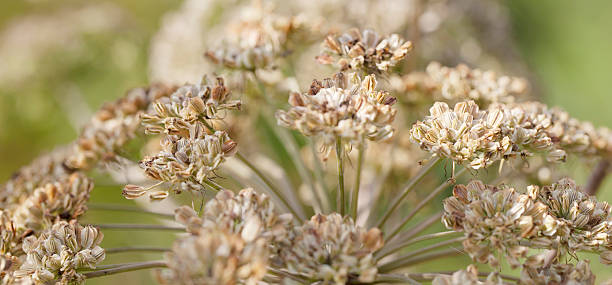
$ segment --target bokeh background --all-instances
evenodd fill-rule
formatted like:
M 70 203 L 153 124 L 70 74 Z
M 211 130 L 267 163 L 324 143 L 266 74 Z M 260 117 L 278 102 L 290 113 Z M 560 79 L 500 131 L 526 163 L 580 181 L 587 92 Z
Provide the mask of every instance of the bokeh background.
M 4 181 L 16 170 L 40 154 L 74 139 L 81 124 L 103 103 L 122 96 L 127 89 L 148 84 L 150 42 L 162 24 L 163 15 L 181 5 L 181 1 L 163 0 L 132 0 L 80 1 L 64 0 L 40 1 L 1 1 L 0 6 L 0 159 L 0 181 Z M 612 127 L 612 81 L 610 69 L 612 65 L 612 1 L 604 0 L 585 2 L 568 0 L 515 0 L 503 2 L 508 8 L 513 31 L 512 36 L 525 63 L 540 99 L 549 104 L 560 106 L 579 119 L 592 121 L 595 125 Z M 146 233 L 114 232 L 107 234 L 103 246 L 111 247 L 137 243 L 144 245 L 169 244 L 169 233 L 150 232 Z M 138 223 L 150 221 L 150 217 L 134 214 L 119 214 L 110 212 L 90 211 L 85 219 L 92 222 L 117 221 Z M 138 272 L 92 280 L 91 284 L 106 284 L 117 282 L 128 284 L 148 284 L 152 281 L 149 272 Z M 99 203 L 131 204 L 120 196 L 120 187 L 98 185 L 91 198 Z M 133 254 L 113 255 L 113 263 L 160 258 L 160 254 Z M 603 267 L 595 259 L 591 264 L 601 281 L 612 278 L 612 269 Z M 612 202 L 612 179 L 607 179 L 599 193 L 599 198 Z M 586 170 L 575 166 L 573 175 L 579 183 L 584 182 Z M 444 270 L 449 264 L 445 261 L 432 265 Z

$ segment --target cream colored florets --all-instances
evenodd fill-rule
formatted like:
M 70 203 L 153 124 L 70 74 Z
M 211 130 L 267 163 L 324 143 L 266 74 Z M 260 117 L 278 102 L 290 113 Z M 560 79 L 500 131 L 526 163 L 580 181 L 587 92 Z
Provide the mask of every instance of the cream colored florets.
M 92 269 L 105 258 L 105 251 L 99 245 L 104 235 L 96 229 L 90 226 L 83 227 L 77 224 L 62 221 L 55 224 L 48 230 L 42 233 L 39 237 L 31 236 L 25 239 L 23 245 L 23 249 L 27 256 L 25 261 L 21 266 L 19 270 L 14 273 L 17 279 L 26 282 L 34 282 L 37 284 L 52 284 L 56 282 L 62 284 L 80 284 L 84 282 L 85 278 L 79 271 L 85 269 Z
M 349 282 L 373 282 L 377 272 L 377 268 L 373 253 L 383 246 L 382 232 L 376 228 L 368 230 L 358 226 L 349 218 L 342 218 L 338 213 L 325 216 L 319 214 L 312 217 L 310 221 L 292 231 L 291 236 L 278 253 L 281 266 L 291 273 L 313 280 L 321 280 L 326 282 L 340 285 Z
M 400 61 L 405 58 L 412 49 L 412 43 L 409 41 L 404 41 L 399 35 L 395 34 L 385 37 L 379 36 L 376 32 L 367 29 L 362 31 L 356 29 L 352 29 L 339 36 L 335 35 L 329 35 L 325 40 L 323 44 L 324 50 L 323 54 L 317 57 L 318 62 L 324 64 L 333 64 L 339 67 L 340 71 L 353 70 L 360 70 L 367 74 L 385 71 L 394 66 Z
M 376 141 L 386 139 L 392 136 L 394 131 L 391 125 L 397 111 L 390 106 L 396 102 L 394 98 L 388 96 L 386 92 L 375 90 L 377 83 L 374 75 L 366 76 L 362 81 L 357 75 L 353 74 L 348 77 L 342 73 L 338 73 L 331 79 L 327 79 L 322 82 L 314 80 L 309 91 L 303 94 L 292 93 L 288 101 L 292 107 L 287 111 L 278 111 L 276 115 L 279 125 L 298 130 L 305 135 L 314 137 L 321 140 L 324 150 L 325 158 L 338 138 L 345 144 L 357 145 L 362 144 L 365 139 Z
M 263 278 L 266 273 L 268 261 L 268 253 L 265 239 L 259 239 L 248 242 L 242 239 L 240 235 L 216 228 L 200 230 L 197 234 L 178 239 L 174 244 L 170 253 L 166 254 L 167 265 L 170 270 L 165 270 L 158 274 L 158 280 L 163 284 L 183 284 L 226 285 L 243 284 L 254 285 Z

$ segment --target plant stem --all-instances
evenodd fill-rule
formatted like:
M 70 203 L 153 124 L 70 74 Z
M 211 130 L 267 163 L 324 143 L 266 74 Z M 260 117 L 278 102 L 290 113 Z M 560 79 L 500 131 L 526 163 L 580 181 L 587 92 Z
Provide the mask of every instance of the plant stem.
M 421 181 L 428 172 L 440 161 L 440 157 L 434 157 L 416 176 L 412 178 L 400 192 L 402 193 L 400 197 L 396 200 L 392 207 L 386 212 L 381 220 L 376 227 L 382 230 L 385 224 L 390 217 L 408 195 L 417 183 Z
M 297 213 L 284 196 L 280 192 L 265 175 L 245 158 L 239 151 L 235 155 L 236 159 L 237 158 L 242 162 L 257 175 L 271 192 L 276 195 L 286 208 L 301 222 L 305 219 L 303 217 Z
M 586 186 L 584 188 L 585 193 L 592 196 L 596 194 L 602 183 L 605 178 L 609 172 L 611 163 L 606 159 L 602 159 L 597 165 L 593 171 L 587 182 Z
M 311 151 L 313 156 L 313 163 L 315 167 L 314 176 L 315 174 L 315 180 L 318 181 L 319 186 L 320 187 L 316 189 L 321 193 L 318 194 L 322 197 L 323 209 L 326 213 L 327 212 L 331 211 L 329 192 L 331 192 L 327 190 L 326 184 L 324 178 L 325 178 L 322 166 L 316 150 L 315 143 L 312 139 L 310 142 Z
M 152 211 L 144 209 L 137 207 L 121 205 L 105 204 L 88 204 L 88 210 L 102 210 L 109 211 L 130 212 L 154 215 L 166 218 L 174 218 L 174 215 L 169 213 L 164 213 Z
M 455 177 L 450 178 L 445 182 L 439 186 L 433 191 L 414 208 L 407 216 L 400 225 L 395 228 L 390 235 L 385 238 L 385 242 L 387 242 L 397 235 L 402 230 L 404 226 L 406 226 L 415 215 L 426 205 L 449 186 L 456 182 L 456 178 L 460 176 L 466 172 L 467 168 L 464 168 L 456 173 Z
M 456 249 L 448 249 L 446 250 L 440 251 L 427 254 L 406 259 L 400 262 L 395 261 L 391 263 L 387 263 L 379 267 L 379 273 L 385 273 L 404 267 L 410 266 L 416 264 L 421 263 L 439 258 L 446 257 L 463 254 L 464 253 Z
M 87 279 L 92 278 L 110 275 L 126 272 L 134 271 L 138 270 L 154 268 L 167 267 L 166 261 L 161 260 L 153 261 L 133 263 L 126 264 L 119 266 L 111 268 L 83 273 Z
M 170 249 L 168 248 L 154 247 L 139 247 L 136 246 L 132 247 L 125 247 L 111 248 L 105 249 L 105 253 L 108 254 L 120 253 L 129 252 L 161 252 L 170 251 Z
M 340 138 L 336 138 L 336 154 L 337 158 L 338 178 L 338 182 L 337 205 L 337 209 L 339 209 L 341 215 L 344 216 L 345 214 L 345 200 L 344 177 L 344 168 L 343 161 L 344 155 L 343 146 Z
M 204 183 L 207 185 L 215 191 L 218 192 L 224 189 L 222 187 L 216 183 L 210 180 L 206 179 L 205 178 Z
M 421 241 L 447 236 L 460 233 L 456 231 L 447 231 L 445 232 L 438 232 L 421 236 L 401 242 L 385 251 L 380 251 L 377 257 L 378 261 L 379 260 L 387 256 L 413 244 L 417 243 Z
M 356 171 L 355 180 L 353 187 L 351 202 L 351 216 L 355 222 L 357 218 L 358 207 L 358 203 L 360 187 L 361 176 L 362 168 L 364 157 L 365 150 L 364 141 L 359 146 L 357 162 L 357 167 Z
M 96 224 L 98 225 L 92 225 L 101 229 L 116 229 L 139 230 L 159 230 L 180 231 L 184 231 L 186 227 L 182 226 L 170 226 L 162 225 L 140 224 Z
M 424 247 L 410 252 L 405 254 L 398 258 L 388 262 L 382 265 L 381 268 L 386 267 L 393 266 L 396 264 L 400 264 L 407 260 L 411 260 L 416 257 L 433 250 L 453 244 L 465 240 L 465 236 L 456 238 L 444 241 Z

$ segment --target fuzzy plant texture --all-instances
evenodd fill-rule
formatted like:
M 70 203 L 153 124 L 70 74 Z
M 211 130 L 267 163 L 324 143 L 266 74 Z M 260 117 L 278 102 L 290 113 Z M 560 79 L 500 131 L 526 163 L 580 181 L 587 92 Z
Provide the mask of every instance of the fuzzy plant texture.
M 177 10 L 167 14 L 151 44 L 149 65 L 152 84 L 128 90 L 122 98 L 106 103 L 84 123 L 74 141 L 38 157 L 0 185 L 0 279 L 3 284 L 77 284 L 147 269 L 159 284 L 322 284 L 594 284 L 602 281 L 590 267 L 594 264 L 612 265 L 612 207 L 596 197 L 612 160 L 612 130 L 576 119 L 565 110 L 539 102 L 536 83 L 512 74 L 526 74 L 525 66 L 513 48 L 504 7 L 495 1 L 425 1 L 254 1 L 186 0 Z M 149 215 L 149 223 L 99 223 L 87 215 L 91 210 Z M 105 247 L 104 239 L 125 231 L 141 233 L 122 241 L 122 247 Z M 583 186 L 572 179 L 572 169 L 578 164 L 592 172 Z M 106 191 L 126 201 L 120 204 L 100 203 L 95 191 Z M 75 27 L 68 31 L 54 31 L 58 38 L 79 38 L 87 27 Z M 171 238 L 151 247 L 152 238 L 162 231 Z M 121 263 L 118 253 L 140 259 Z M 436 270 L 435 262 L 448 264 L 446 270 Z M 105 29 L 106 17 L 101 16 L 98 29 Z

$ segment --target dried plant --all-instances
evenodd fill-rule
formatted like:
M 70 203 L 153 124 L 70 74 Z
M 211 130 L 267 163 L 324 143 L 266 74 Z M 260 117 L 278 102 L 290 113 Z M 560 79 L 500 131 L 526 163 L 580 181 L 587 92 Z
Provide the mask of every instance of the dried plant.
M 209 22 L 208 3 L 187 0 L 180 10 L 168 18 L 155 40 L 151 64 L 159 83 L 129 91 L 124 97 L 103 106 L 83 128 L 73 143 L 46 154 L 21 169 L 0 188 L 0 276 L 3 284 L 80 284 L 91 278 L 154 267 L 157 279 L 161 284 L 510 284 L 594 284 L 597 275 L 591 271 L 589 258 L 596 254 L 602 264 L 612 264 L 612 220 L 610 204 L 593 197 L 607 171 L 596 168 L 597 179 L 584 189 L 563 175 L 565 161 L 587 162 L 598 160 L 604 167 L 612 157 L 612 131 L 572 118 L 567 112 L 535 101 L 526 79 L 466 66 L 446 67 L 434 60 L 445 60 L 431 54 L 458 55 L 451 61 L 463 61 L 465 54 L 443 52 L 452 46 L 436 33 L 448 33 L 445 26 L 473 32 L 465 23 L 466 11 L 449 2 L 422 3 L 428 12 L 410 12 L 409 4 L 390 0 L 366 4 L 340 0 L 327 4 L 227 1 L 218 3 L 218 27 Z M 106 210 L 127 210 L 157 215 L 165 224 L 117 224 L 79 225 L 90 204 L 94 180 L 121 185 L 123 196 L 148 209 L 106 206 Z M 132 247 L 103 249 L 102 229 L 179 231 L 172 244 L 161 248 L 142 247 L 136 238 Z M 165 252 L 163 259 L 123 264 L 99 265 L 109 253 L 137 251 Z M 203 55 L 217 65 L 177 68 L 179 48 L 197 49 L 196 63 Z M 421 266 L 438 259 L 449 260 L 450 271 L 438 271 Z M 402 32 L 416 19 L 421 19 L 420 31 Z M 499 66 L 512 65 L 501 54 L 508 51 L 498 51 Z M 522 271 L 518 277 L 506 274 L 508 267 Z M 378 32 L 364 27 L 365 23 L 383 26 Z M 387 13 L 404 15 L 391 24 Z M 343 7 L 352 12 L 342 16 L 333 7 Z M 384 7 L 390 3 L 397 3 L 397 12 Z M 447 21 L 433 25 L 431 16 Z M 497 9 L 490 4 L 482 4 L 482 9 Z M 324 72 L 329 78 L 313 81 Z M 204 31 L 211 31 L 209 39 L 203 39 Z M 214 80 L 200 76 L 215 73 Z M 418 46 L 431 47 L 429 54 Z M 472 54 L 472 63 L 481 61 Z

